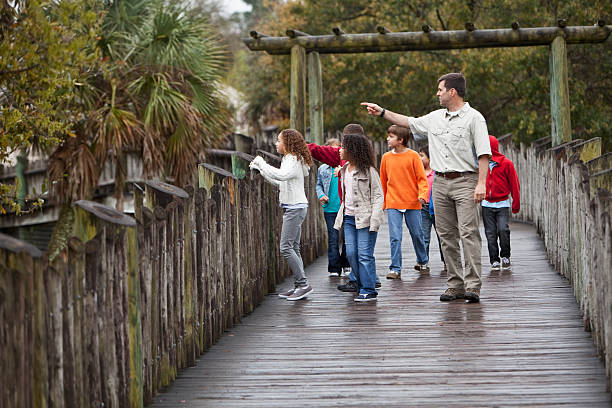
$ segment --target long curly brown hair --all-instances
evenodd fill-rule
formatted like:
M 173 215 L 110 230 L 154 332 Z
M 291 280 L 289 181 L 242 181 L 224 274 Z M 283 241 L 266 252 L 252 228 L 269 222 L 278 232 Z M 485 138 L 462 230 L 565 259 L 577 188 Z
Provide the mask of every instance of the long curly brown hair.
M 344 134 L 342 142 L 342 148 L 344 149 L 347 160 L 356 166 L 360 171 L 369 172 L 369 167 L 376 167 L 375 153 L 374 152 L 373 147 L 369 139 L 363 135 L 357 134 Z
M 304 138 L 300 132 L 294 129 L 286 129 L 280 132 L 280 136 L 283 141 L 285 149 L 285 153 L 295 155 L 301 161 L 311 167 L 314 164 L 309 150 Z

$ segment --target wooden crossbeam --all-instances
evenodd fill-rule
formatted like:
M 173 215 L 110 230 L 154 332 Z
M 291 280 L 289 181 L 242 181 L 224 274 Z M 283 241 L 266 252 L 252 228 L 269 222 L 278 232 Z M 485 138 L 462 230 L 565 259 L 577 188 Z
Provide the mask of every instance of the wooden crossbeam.
M 315 51 L 323 54 L 338 53 L 388 52 L 395 51 L 459 49 L 476 48 L 514 47 L 550 45 L 556 37 L 562 36 L 568 44 L 597 43 L 605 41 L 612 31 L 612 25 L 608 25 L 599 20 L 595 26 L 580 26 L 521 28 L 516 24 L 507 29 L 483 29 L 447 31 L 391 32 L 380 33 L 348 34 L 334 28 L 334 35 L 308 35 L 292 29 L 293 38 L 257 36 L 259 38 L 246 38 L 242 41 L 253 51 L 265 51 L 271 54 L 289 54 L 293 45 L 300 45 L 308 52 Z

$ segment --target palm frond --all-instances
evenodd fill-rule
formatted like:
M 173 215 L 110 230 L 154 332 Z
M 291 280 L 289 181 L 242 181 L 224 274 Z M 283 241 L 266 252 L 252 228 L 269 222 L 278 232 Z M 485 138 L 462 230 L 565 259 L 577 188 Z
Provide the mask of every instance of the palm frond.
M 55 151 L 50 157 L 47 172 L 51 186 L 50 191 L 52 199 L 58 202 L 71 202 L 79 199 L 90 198 L 97 185 L 99 177 L 99 167 L 91 150 L 87 143 L 81 138 L 70 138 Z

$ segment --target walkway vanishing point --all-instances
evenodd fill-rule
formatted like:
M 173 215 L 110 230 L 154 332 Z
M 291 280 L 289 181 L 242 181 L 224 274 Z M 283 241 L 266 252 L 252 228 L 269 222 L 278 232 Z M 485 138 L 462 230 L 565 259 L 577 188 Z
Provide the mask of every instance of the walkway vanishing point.
M 335 290 L 340 278 L 328 278 L 326 256 L 319 258 L 306 270 L 315 292 L 307 300 L 291 303 L 270 294 L 253 313 L 245 317 L 203 355 L 196 366 L 182 370 L 175 383 L 154 398 L 153 407 L 324 407 L 328 406 L 359 407 L 545 407 L 610 407 L 612 400 L 606 390 L 605 369 L 583 324 L 571 287 L 547 262 L 544 246 L 532 225 L 512 222 L 512 272 L 490 272 L 483 232 L 483 288 L 480 304 L 469 304 L 459 301 L 444 304 L 437 299 L 446 285 L 434 238 L 431 249 L 432 271 L 427 277 L 409 269 L 415 259 L 406 229 L 403 242 L 404 266 L 402 281 L 389 281 L 384 278 L 389 261 L 387 225 L 381 227 L 376 246 L 377 271 L 383 280 L 378 302 L 355 304 L 351 295 Z M 281 289 L 291 285 L 291 277 L 276 288 Z

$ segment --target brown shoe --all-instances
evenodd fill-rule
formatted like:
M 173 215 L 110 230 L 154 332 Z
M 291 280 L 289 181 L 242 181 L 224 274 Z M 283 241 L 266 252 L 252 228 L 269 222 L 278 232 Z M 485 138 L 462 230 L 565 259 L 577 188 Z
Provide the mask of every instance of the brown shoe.
M 468 302 L 473 303 L 479 302 L 480 298 L 480 289 L 478 288 L 473 288 L 469 289 L 465 289 L 465 298 Z
M 419 268 L 418 270 L 419 270 L 421 274 L 429 274 L 430 272 L 430 268 L 428 263 L 424 264 L 418 264 Z
M 440 301 L 451 301 L 457 299 L 462 299 L 466 296 L 463 289 L 452 288 L 448 288 L 444 293 L 440 295 Z
M 387 279 L 401 279 L 401 272 L 394 271 L 390 271 L 386 276 Z

